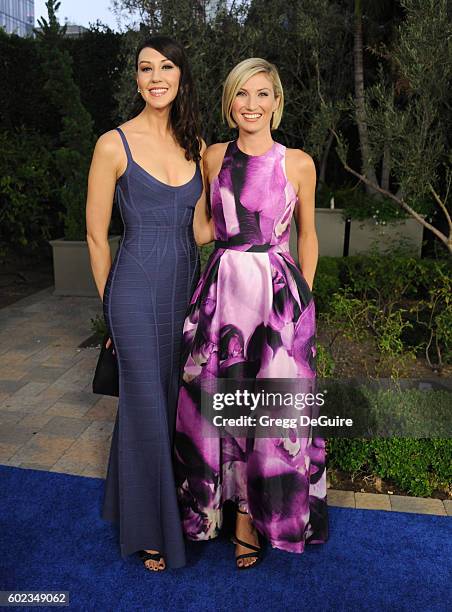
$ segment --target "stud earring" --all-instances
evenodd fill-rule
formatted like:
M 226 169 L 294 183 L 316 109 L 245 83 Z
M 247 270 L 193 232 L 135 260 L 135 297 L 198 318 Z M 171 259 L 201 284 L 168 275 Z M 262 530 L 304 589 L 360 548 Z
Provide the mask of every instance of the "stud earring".
M 141 91 L 139 87 L 137 90 L 138 93 L 141 93 Z

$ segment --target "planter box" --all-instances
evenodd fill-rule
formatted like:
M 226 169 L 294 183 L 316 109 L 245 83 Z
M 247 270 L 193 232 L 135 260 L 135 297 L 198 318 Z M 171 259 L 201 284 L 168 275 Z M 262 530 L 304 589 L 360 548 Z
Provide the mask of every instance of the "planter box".
M 411 217 L 403 220 L 391 222 L 385 225 L 377 224 L 372 218 L 362 221 L 352 220 L 350 228 L 349 255 L 364 254 L 371 252 L 374 246 L 379 254 L 393 250 L 397 247 L 405 247 L 407 252 L 420 258 L 421 254 L 423 231 L 423 226 Z M 345 232 L 345 223 L 342 209 L 316 209 L 315 214 L 316 227 L 319 244 L 319 255 L 337 257 L 343 255 Z M 297 260 L 297 233 L 295 221 L 292 219 L 290 239 L 290 250 L 293 257 Z
M 423 230 L 423 226 L 413 218 L 409 218 L 403 220 L 391 222 L 385 225 L 377 224 L 372 220 L 368 220 L 362 221 L 352 220 L 350 234 L 349 255 L 361 254 L 370 252 L 374 246 L 379 254 L 389 250 L 390 251 L 397 247 L 402 246 L 411 254 L 420 257 L 422 244 Z
M 88 247 L 86 241 L 69 241 L 62 239 L 57 239 L 48 242 L 52 245 L 53 255 L 54 281 L 54 295 L 74 296 L 99 297 L 99 295 L 92 274 Z M 112 261 L 119 246 L 121 236 L 111 236 L 109 239 Z
M 326 209 L 320 208 L 315 210 L 315 222 L 319 245 L 319 256 L 331 256 L 335 257 L 343 255 L 345 223 L 342 217 L 342 211 L 335 209 Z M 293 257 L 298 261 L 297 250 L 297 231 L 294 219 L 292 220 L 290 239 L 290 251 Z

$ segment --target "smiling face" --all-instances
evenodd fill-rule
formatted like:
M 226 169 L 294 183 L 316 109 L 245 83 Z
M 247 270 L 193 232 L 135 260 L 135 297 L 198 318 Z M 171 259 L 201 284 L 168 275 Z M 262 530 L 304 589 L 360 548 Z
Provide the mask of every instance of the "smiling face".
M 168 105 L 176 98 L 178 91 L 181 73 L 180 68 L 173 62 L 154 49 L 149 47 L 142 49 L 138 57 L 138 65 L 136 78 L 138 87 L 145 102 L 155 108 L 162 108 Z
M 269 127 L 271 122 L 273 112 L 278 108 L 279 100 L 275 95 L 273 83 L 271 79 L 265 72 L 259 72 L 247 80 L 237 92 L 231 108 L 233 118 L 238 128 L 250 132 L 256 132 Z

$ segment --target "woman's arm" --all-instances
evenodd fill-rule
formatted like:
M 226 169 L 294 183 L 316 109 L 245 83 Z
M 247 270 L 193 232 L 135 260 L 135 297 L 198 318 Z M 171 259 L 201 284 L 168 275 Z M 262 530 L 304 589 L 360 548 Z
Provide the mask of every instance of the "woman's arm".
M 87 239 L 93 275 L 97 289 L 102 300 L 106 282 L 111 266 L 111 255 L 108 240 L 108 231 L 111 218 L 118 168 L 121 163 L 120 150 L 118 143 L 119 134 L 111 131 L 102 135 L 98 140 L 95 147 L 90 168 L 88 180 L 88 190 L 86 208 L 86 215 Z
M 203 192 L 195 207 L 193 222 L 193 229 L 196 243 L 200 246 L 207 244 L 214 239 L 213 221 L 210 215 L 210 210 L 208 204 L 208 200 L 210 193 L 207 167 L 206 166 L 206 144 L 204 140 L 202 140 L 201 153 L 201 160 L 200 164 L 203 183 Z
M 295 178 L 294 183 L 297 189 L 298 202 L 296 206 L 294 215 L 298 232 L 297 240 L 299 265 L 306 280 L 312 291 L 313 283 L 318 260 L 318 242 L 315 225 L 315 201 L 316 171 L 313 159 L 306 153 L 300 150 L 291 150 L 291 175 Z

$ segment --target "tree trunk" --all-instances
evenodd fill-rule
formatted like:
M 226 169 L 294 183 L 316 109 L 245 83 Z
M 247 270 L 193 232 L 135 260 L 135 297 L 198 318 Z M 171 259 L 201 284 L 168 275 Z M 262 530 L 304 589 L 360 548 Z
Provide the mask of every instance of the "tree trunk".
M 389 190 L 389 184 L 391 168 L 391 161 L 390 148 L 388 143 L 386 140 L 384 147 L 384 151 L 383 155 L 382 166 L 381 185 L 384 190 Z
M 361 156 L 362 160 L 361 165 L 363 175 L 369 178 L 371 182 L 378 184 L 375 169 L 368 164 L 369 154 L 369 145 L 365 106 L 364 101 L 364 80 L 363 57 L 362 7 L 362 0 L 355 0 L 354 39 L 354 73 L 355 89 L 356 119 L 359 136 Z M 367 184 L 365 190 L 369 193 L 376 193 Z
M 323 150 L 320 166 L 319 176 L 318 181 L 317 189 L 318 191 L 325 182 L 326 171 L 329 154 L 334 137 L 334 133 L 330 132 Z

